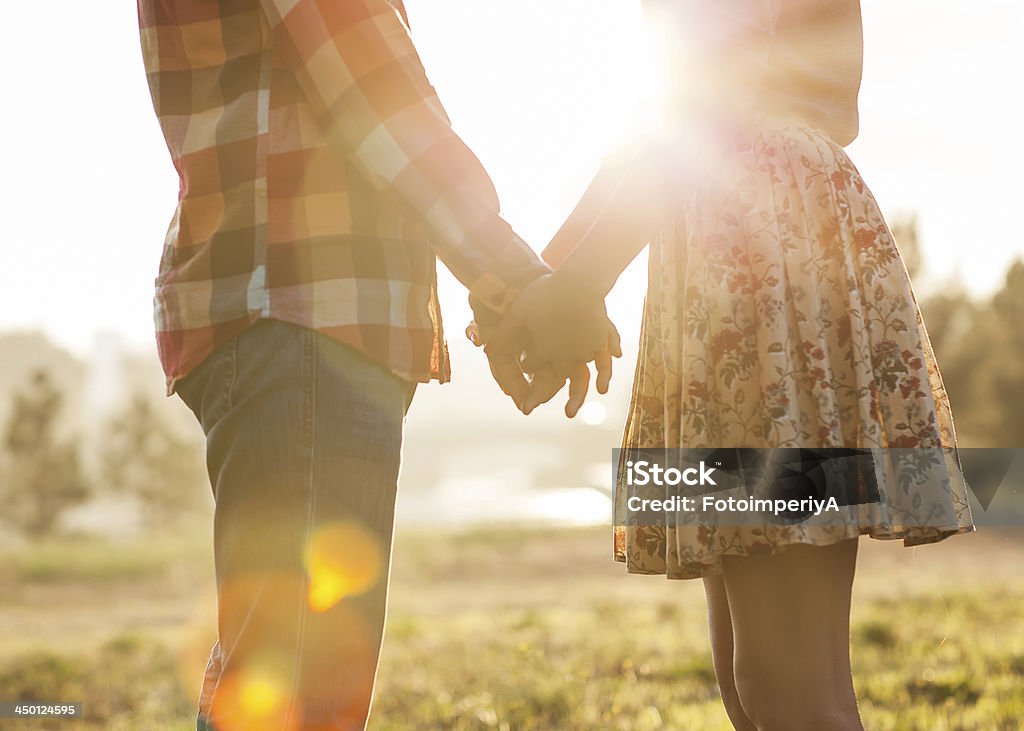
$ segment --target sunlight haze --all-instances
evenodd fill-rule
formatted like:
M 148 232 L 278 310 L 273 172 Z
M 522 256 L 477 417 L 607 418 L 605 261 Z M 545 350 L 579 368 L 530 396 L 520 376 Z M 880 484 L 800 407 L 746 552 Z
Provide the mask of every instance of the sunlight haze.
M 62 23 L 52 23 L 53 6 L 20 2 L 11 7 L 13 32 L 0 50 L 9 99 L 19 100 L 0 120 L 4 140 L 6 257 L 0 272 L 0 330 L 40 328 L 61 344 L 83 353 L 99 329 L 120 333 L 131 346 L 152 347 L 151 292 L 164 234 L 176 200 L 177 179 L 151 107 L 141 62 L 134 6 L 123 3 L 62 4 Z M 1022 69 L 1022 10 L 1013 0 L 980 0 L 976 3 L 865 0 L 866 63 L 861 98 L 861 134 L 850 152 L 886 212 L 917 211 L 927 270 L 917 283 L 921 291 L 941 285 L 957 272 L 973 295 L 983 296 L 999 285 L 1008 261 L 1024 252 L 1017 216 L 1022 148 L 1012 143 L 1022 108 L 1010 80 Z M 657 86 L 638 0 L 406 0 L 414 34 L 425 65 L 456 126 L 493 176 L 509 222 L 539 250 L 571 209 L 604 154 L 647 109 Z M 635 333 L 645 279 L 639 262 L 626 274 L 609 302 L 625 333 Z M 443 290 L 450 337 L 457 336 L 468 313 L 464 293 L 445 273 Z

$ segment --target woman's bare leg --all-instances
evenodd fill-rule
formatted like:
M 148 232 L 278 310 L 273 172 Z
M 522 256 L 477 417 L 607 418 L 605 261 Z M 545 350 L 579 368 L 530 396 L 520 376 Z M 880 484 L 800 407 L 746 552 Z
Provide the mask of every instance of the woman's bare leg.
M 721 576 L 709 576 L 704 578 L 704 592 L 707 596 L 708 604 L 708 629 L 711 635 L 711 658 L 715 664 L 715 676 L 718 680 L 718 688 L 722 695 L 722 702 L 735 731 L 757 731 L 757 727 L 751 722 L 740 703 L 740 697 L 736 690 L 736 679 L 733 675 L 732 616 L 729 610 L 729 599 L 725 592 L 725 582 Z
M 726 557 L 723 563 L 723 581 L 732 622 L 733 668 L 737 694 L 745 715 L 759 731 L 863 731 L 855 699 L 849 656 L 849 615 L 857 549 L 856 539 L 829 546 L 792 546 L 772 557 Z

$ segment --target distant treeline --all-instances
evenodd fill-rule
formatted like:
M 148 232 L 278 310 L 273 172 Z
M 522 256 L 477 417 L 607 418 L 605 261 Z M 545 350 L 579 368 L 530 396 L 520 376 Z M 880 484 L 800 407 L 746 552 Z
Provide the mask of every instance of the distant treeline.
M 0 517 L 0 528 L 34 536 L 60 531 L 66 511 L 99 495 L 120 495 L 135 502 L 143 525 L 165 526 L 209 498 L 203 467 L 201 437 L 196 430 L 187 434 L 170 421 L 176 411 L 169 409 L 159 384 L 124 383 L 125 398 L 117 414 L 93 419 L 79 404 L 74 419 L 68 413 L 68 397 L 78 397 L 85 382 L 85 365 L 36 334 L 0 337 L 0 436 L 0 500 L 5 507 Z M 1018 259 L 1007 269 L 1002 287 L 986 300 L 972 299 L 956 281 L 919 301 L 951 402 L 961 447 L 1024 447 L 1024 261 Z M 912 276 L 918 273 L 921 259 L 915 220 L 908 218 L 893 228 Z M 587 458 L 567 440 L 566 469 L 582 469 Z M 493 439 L 503 438 L 492 428 Z M 575 432 L 576 441 L 586 433 Z

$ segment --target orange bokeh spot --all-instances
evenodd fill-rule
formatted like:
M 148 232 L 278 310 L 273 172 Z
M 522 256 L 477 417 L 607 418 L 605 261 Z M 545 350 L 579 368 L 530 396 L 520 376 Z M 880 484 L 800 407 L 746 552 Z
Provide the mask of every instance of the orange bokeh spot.
M 285 681 L 271 673 L 257 668 L 247 668 L 223 678 L 217 690 L 213 706 L 213 716 L 218 729 L 225 731 L 291 731 L 301 727 L 301 708 L 292 708 L 291 718 L 287 718 L 291 697 L 291 690 Z
M 317 612 L 327 611 L 344 598 L 361 594 L 373 587 L 379 579 L 382 566 L 382 553 L 379 541 L 373 534 L 358 524 L 350 522 L 328 524 L 317 528 L 312 535 L 306 548 L 305 563 L 309 578 L 308 603 L 311 610 Z

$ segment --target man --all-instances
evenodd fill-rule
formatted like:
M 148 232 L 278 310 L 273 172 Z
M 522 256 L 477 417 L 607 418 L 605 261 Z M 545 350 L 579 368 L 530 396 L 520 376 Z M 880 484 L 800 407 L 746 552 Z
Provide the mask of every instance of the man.
M 468 289 L 477 322 L 499 335 L 487 358 L 499 385 L 526 411 L 555 393 L 573 367 L 576 406 L 586 392 L 585 365 L 601 347 L 609 330 L 600 298 L 555 292 L 548 269 L 501 217 L 493 185 L 475 157 L 453 131 L 412 45 L 400 0 L 138 0 L 142 48 L 154 105 L 182 186 L 164 249 L 154 302 L 158 347 L 170 394 L 177 392 L 196 415 L 207 437 L 208 466 L 216 504 L 214 542 L 219 604 L 218 637 L 203 681 L 198 729 L 357 729 L 365 726 L 383 629 L 402 429 L 416 382 L 448 379 L 449 370 L 436 294 L 435 253 Z M 518 364 L 524 348 L 534 365 L 550 364 L 532 391 Z

